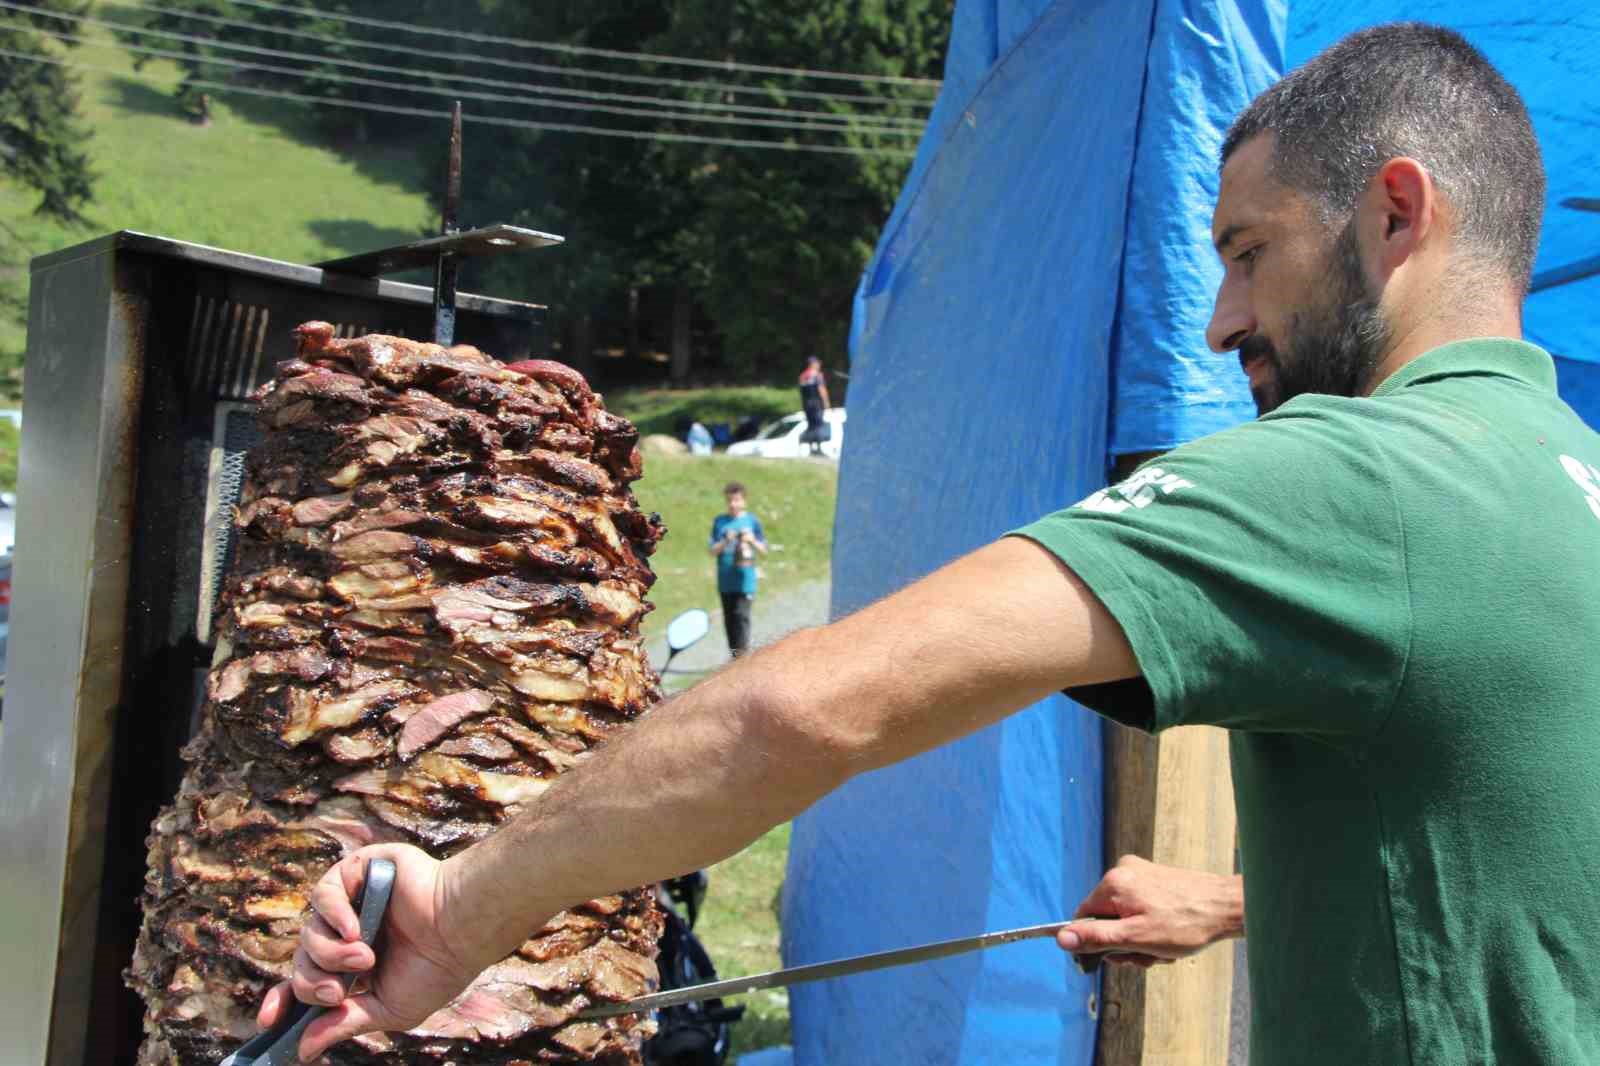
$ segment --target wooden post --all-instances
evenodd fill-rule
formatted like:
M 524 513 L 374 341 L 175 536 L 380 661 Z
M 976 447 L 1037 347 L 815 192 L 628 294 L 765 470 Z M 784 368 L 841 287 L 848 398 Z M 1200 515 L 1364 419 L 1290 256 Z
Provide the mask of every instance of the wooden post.
M 1236 832 L 1226 731 L 1210 727 L 1181 727 L 1156 738 L 1108 721 L 1105 736 L 1105 854 L 1108 867 L 1124 854 L 1136 854 L 1157 863 L 1231 874 Z M 1185 961 L 1144 971 L 1125 966 L 1108 966 L 1103 980 L 1097 1066 L 1227 1066 L 1234 952 L 1230 944 L 1218 944 Z
M 686 382 L 690 373 L 692 350 L 692 298 L 687 286 L 674 287 L 671 336 L 670 379 L 677 384 Z
M 568 342 L 564 347 L 562 361 L 588 378 L 593 378 L 593 320 L 590 312 L 584 311 L 569 318 L 567 336 Z
M 640 289 L 636 286 L 630 286 L 627 291 L 626 306 L 626 330 L 625 353 L 627 360 L 632 361 L 639 359 L 641 351 L 640 318 Z

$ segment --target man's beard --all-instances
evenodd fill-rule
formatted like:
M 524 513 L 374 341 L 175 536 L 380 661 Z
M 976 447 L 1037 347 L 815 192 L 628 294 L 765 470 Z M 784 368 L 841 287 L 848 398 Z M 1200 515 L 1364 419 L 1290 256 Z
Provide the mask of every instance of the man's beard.
M 1281 352 L 1267 338 L 1258 334 L 1247 339 L 1238 349 L 1242 365 L 1261 358 L 1271 369 L 1269 376 L 1251 391 L 1260 415 L 1267 413 L 1296 396 L 1309 393 L 1354 396 L 1363 393 L 1392 339 L 1392 331 L 1368 287 L 1361 266 L 1353 218 L 1336 240 L 1329 257 L 1333 290 L 1327 304 L 1291 315 L 1286 350 Z

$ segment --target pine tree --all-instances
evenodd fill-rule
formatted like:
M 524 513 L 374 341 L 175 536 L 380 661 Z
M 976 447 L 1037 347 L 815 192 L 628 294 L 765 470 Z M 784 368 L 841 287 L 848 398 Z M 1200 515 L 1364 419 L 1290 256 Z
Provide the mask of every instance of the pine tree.
M 92 176 L 85 147 L 87 135 L 76 115 L 77 95 L 70 69 L 45 61 L 59 57 L 59 52 L 46 44 L 48 32 L 71 32 L 73 23 L 54 17 L 55 13 L 80 14 L 85 8 L 62 0 L 34 0 L 32 12 L 13 14 L 0 27 L 0 164 L 11 178 L 42 194 L 38 212 L 65 220 L 78 220 L 92 193 Z
M 787 380 L 813 352 L 832 365 L 843 364 L 854 289 L 907 172 L 920 126 L 892 127 L 887 120 L 926 118 L 931 97 L 927 87 L 885 82 L 854 83 L 764 74 L 751 81 L 766 88 L 765 98 L 741 96 L 739 101 L 854 117 L 858 131 L 841 134 L 789 130 L 755 135 L 792 144 L 847 145 L 868 150 L 858 155 L 692 146 L 663 146 L 654 151 L 661 169 L 689 188 L 699 207 L 692 226 L 679 234 L 680 259 L 698 264 L 704 275 L 699 297 L 723 336 L 725 367 L 739 376 Z M 953 11 L 948 0 L 678 0 L 671 30 L 652 44 L 658 52 L 734 59 L 749 64 L 925 79 L 940 77 Z M 819 100 L 800 94 L 818 90 L 876 100 Z M 869 132 L 864 129 L 904 128 L 906 134 Z
M 562 357 L 585 362 L 581 325 L 598 314 L 623 317 L 630 292 L 655 288 L 657 306 L 676 307 L 681 341 L 686 299 L 705 311 L 720 335 L 720 375 L 780 380 L 811 351 L 842 363 L 854 288 L 907 172 L 919 126 L 904 136 L 705 122 L 627 119 L 585 114 L 549 117 L 592 125 L 628 126 L 684 135 L 863 148 L 864 154 L 848 155 L 558 134 L 497 137 L 496 163 L 481 174 L 472 201 L 514 221 L 565 234 L 569 248 L 498 263 L 502 278 L 524 271 L 523 290 L 550 304 L 569 341 Z M 935 79 L 941 74 L 953 5 L 950 0 L 664 0 L 649 4 L 597 0 L 554 12 L 555 5 L 499 5 L 503 33 L 622 50 L 776 66 Z M 573 65 L 702 82 L 703 88 L 638 88 L 662 99 L 787 109 L 769 117 L 791 120 L 808 112 L 860 117 L 860 125 L 884 128 L 879 119 L 925 119 L 932 94 L 923 86 L 868 84 L 580 58 Z M 818 91 L 878 98 L 857 103 L 806 96 Z M 701 113 L 734 117 L 751 112 L 711 109 Z

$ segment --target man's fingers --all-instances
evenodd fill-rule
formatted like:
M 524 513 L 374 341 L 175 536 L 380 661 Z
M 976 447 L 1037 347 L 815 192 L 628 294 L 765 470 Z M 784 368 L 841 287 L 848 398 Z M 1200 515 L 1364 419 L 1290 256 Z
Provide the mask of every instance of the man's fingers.
M 1113 904 L 1113 891 L 1108 885 L 1106 879 L 1102 880 L 1079 905 L 1073 915 L 1074 919 L 1093 917 L 1115 917 L 1121 912 Z
M 320 916 L 314 914 L 303 927 L 300 947 L 304 949 L 312 962 L 323 970 L 331 972 L 363 972 L 372 968 L 375 958 L 372 949 L 362 941 L 348 941 L 339 936 Z
M 313 912 L 344 940 L 355 941 L 360 939 L 359 919 L 351 903 L 352 894 L 360 888 L 364 862 L 356 855 L 339 862 L 321 878 L 313 889 L 310 899 L 310 905 Z M 352 859 L 358 860 L 353 864 L 354 887 L 350 888 Z
M 268 991 L 258 1012 L 257 1023 L 261 1029 L 270 1029 L 276 1025 L 284 1012 L 289 1008 L 294 999 L 290 982 L 285 981 L 276 985 Z
M 303 945 L 295 952 L 294 963 L 295 970 L 291 983 L 292 990 L 296 998 L 305 1003 L 326 1006 L 338 1003 L 344 996 L 344 987 L 338 976 L 319 967 L 310 959 Z
M 406 1029 L 408 1025 L 390 1013 L 371 995 L 351 996 L 337 1007 L 332 1008 L 306 1028 L 300 1044 L 299 1055 L 302 1061 L 313 1061 L 333 1045 L 364 1033 Z

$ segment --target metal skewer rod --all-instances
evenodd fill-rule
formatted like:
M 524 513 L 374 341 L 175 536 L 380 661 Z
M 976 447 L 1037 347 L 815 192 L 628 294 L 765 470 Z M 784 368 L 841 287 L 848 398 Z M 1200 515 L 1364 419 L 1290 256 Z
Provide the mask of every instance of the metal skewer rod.
M 459 232 L 458 216 L 460 203 L 462 158 L 462 104 L 457 100 L 452 107 L 451 129 L 440 233 L 441 237 L 449 237 Z M 454 337 L 458 263 L 454 253 L 442 252 L 438 258 L 435 273 L 434 299 L 435 311 L 435 342 L 442 345 L 452 345 Z

